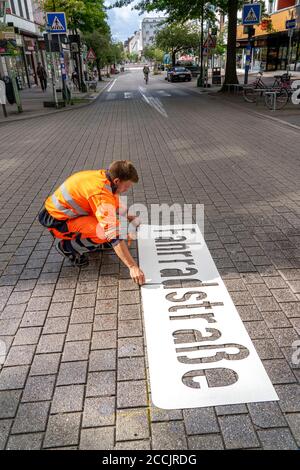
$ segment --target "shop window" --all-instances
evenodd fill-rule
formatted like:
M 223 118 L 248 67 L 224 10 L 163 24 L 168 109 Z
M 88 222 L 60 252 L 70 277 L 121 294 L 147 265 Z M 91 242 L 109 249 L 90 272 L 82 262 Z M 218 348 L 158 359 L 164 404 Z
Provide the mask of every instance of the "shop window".
M 10 0 L 11 9 L 13 14 L 15 15 L 16 13 L 15 5 L 14 0 Z

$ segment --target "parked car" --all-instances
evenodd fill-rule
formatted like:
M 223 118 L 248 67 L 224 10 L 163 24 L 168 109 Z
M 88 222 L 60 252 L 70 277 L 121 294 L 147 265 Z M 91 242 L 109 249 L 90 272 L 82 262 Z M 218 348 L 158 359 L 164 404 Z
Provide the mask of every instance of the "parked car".
M 192 76 L 190 71 L 188 70 L 184 67 L 175 66 L 175 67 L 170 68 L 167 73 L 167 80 L 172 82 L 177 81 L 191 81 Z

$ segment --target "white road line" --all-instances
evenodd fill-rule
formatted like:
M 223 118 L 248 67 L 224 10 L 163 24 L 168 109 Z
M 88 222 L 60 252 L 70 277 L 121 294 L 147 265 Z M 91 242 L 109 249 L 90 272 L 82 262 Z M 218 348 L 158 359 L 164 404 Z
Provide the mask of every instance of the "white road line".
M 132 97 L 132 92 L 124 92 L 124 98 L 127 99 L 131 99 Z
M 148 105 L 152 107 L 158 112 L 162 115 L 167 118 L 168 116 L 162 104 L 159 99 L 160 98 L 155 98 L 151 96 L 146 96 L 143 90 L 146 90 L 141 87 L 139 87 L 139 90 L 143 99 Z
M 172 95 L 163 90 L 158 90 L 157 93 L 158 93 L 162 96 L 168 97 L 172 96 Z
M 117 80 L 118 79 L 114 79 L 112 83 L 107 90 L 107 92 L 110 92 L 112 88 Z

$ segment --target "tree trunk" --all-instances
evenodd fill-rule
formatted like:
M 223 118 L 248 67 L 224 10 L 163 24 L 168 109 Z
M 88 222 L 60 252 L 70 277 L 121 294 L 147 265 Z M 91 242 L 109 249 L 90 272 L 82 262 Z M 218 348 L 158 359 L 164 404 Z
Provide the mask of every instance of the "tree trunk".
M 236 47 L 237 25 L 237 18 L 238 4 L 238 0 L 228 0 L 228 30 L 227 51 L 227 55 L 225 75 L 225 80 L 221 91 L 227 90 L 226 84 L 239 84 L 236 71 Z
M 173 51 L 172 49 L 172 65 L 174 68 L 176 61 L 176 51 Z
M 98 75 L 98 81 L 102 81 L 101 71 L 101 67 L 100 60 L 96 60 L 96 64 Z

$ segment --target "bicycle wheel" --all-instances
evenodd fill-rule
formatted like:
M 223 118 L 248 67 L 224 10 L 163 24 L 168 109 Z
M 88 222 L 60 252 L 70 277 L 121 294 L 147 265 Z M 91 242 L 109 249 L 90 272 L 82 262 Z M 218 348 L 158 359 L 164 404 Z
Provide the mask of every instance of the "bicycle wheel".
M 288 103 L 289 99 L 289 95 L 288 91 L 284 88 L 282 88 L 278 90 L 273 90 L 276 91 L 276 105 L 275 109 L 281 109 Z M 274 109 L 274 101 L 273 103 L 274 98 L 273 95 L 265 95 L 265 104 L 270 110 Z
M 253 103 L 256 101 L 256 93 L 254 87 L 248 86 L 250 87 L 245 87 L 243 90 L 243 97 L 246 102 Z

